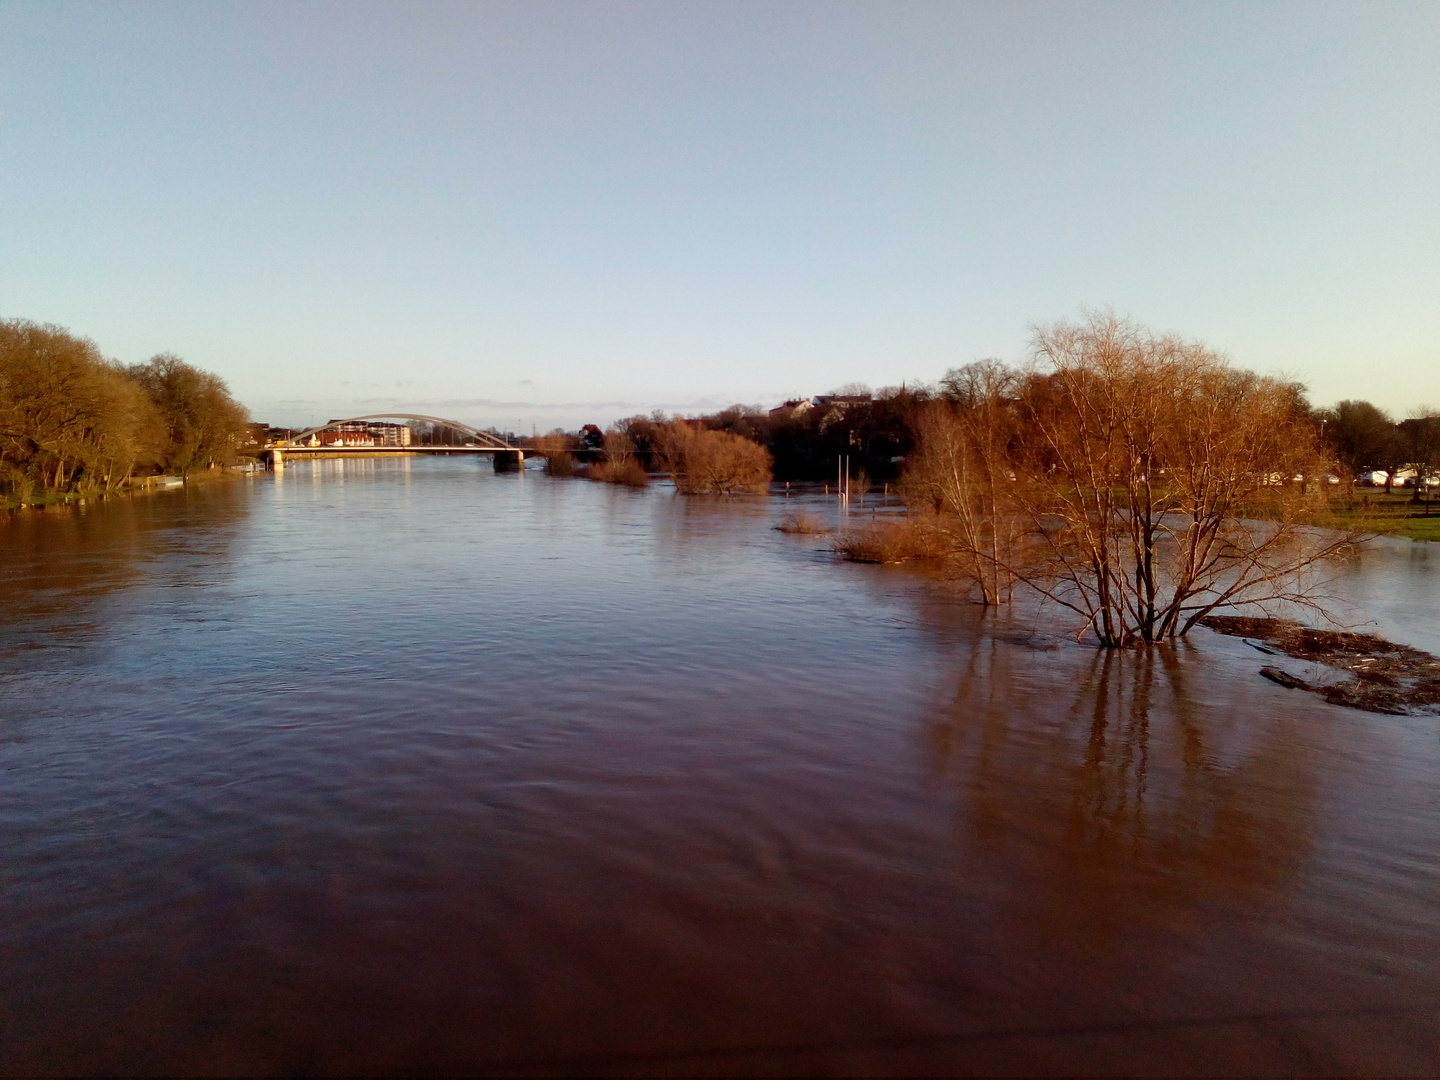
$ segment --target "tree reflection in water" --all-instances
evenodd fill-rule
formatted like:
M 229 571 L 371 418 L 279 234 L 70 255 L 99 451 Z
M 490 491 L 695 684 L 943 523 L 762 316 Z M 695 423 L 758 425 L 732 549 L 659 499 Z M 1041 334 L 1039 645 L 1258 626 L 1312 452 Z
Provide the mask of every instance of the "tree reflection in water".
M 1243 686 L 1227 696 L 1223 673 L 1206 669 L 1194 645 L 1184 642 L 1138 650 L 1095 650 L 1009 634 L 989 618 L 985 632 L 972 635 L 948 704 L 937 711 L 929 741 L 933 777 L 960 784 L 960 820 L 974 855 L 990 866 L 1005 865 L 1022 896 L 1004 906 L 1051 946 L 1106 947 L 1139 925 L 1171 929 L 1208 918 L 1220 906 L 1262 904 L 1286 893 L 1311 850 L 1317 787 L 1311 754 L 1291 733 L 1294 720 L 1245 708 Z M 1218 682 L 1200 693 L 1192 683 Z
M 33 671 L 36 658 L 18 659 L 23 653 L 46 648 L 73 648 L 126 616 L 126 610 L 108 601 L 137 587 L 212 586 L 229 572 L 238 523 L 250 514 L 249 481 L 195 485 L 183 490 L 114 498 L 101 503 L 77 504 L 5 515 L 0 521 L 0 548 L 3 552 L 5 572 L 0 575 L 0 673 L 26 674 Z

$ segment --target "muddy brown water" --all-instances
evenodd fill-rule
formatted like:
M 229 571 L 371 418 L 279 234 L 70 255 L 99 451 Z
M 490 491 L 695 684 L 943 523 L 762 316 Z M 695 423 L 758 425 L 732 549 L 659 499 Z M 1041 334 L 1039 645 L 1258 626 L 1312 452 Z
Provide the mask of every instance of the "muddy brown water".
M 1440 720 L 1356 712 L 1258 678 L 1265 656 L 1213 632 L 1149 653 L 1105 654 L 1067 639 L 1062 615 L 1028 609 L 997 618 L 904 569 L 836 564 L 821 539 L 769 528 L 798 505 L 833 516 L 820 497 L 740 501 L 690 499 L 427 460 L 302 462 L 273 477 L 18 517 L 0 527 L 0 1065 L 3 1073 L 786 1072 L 1424 1072 L 1440 1071 Z M 1440 644 L 1436 554 L 1388 540 L 1342 569 L 1351 622 L 1434 652 Z

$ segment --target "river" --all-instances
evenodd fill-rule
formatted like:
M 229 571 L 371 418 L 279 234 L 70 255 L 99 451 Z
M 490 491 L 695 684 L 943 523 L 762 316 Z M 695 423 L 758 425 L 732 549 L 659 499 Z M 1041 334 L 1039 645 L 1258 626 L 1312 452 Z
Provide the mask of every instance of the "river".
M 670 1073 L 1440 1072 L 1440 719 L 1357 713 L 1257 677 L 1263 659 L 1241 641 L 1200 630 L 1175 647 L 1112 655 L 1070 640 L 1057 612 L 989 613 L 911 570 L 837 563 L 821 537 L 784 535 L 770 527 L 797 505 L 834 517 L 821 495 L 725 501 L 508 473 L 471 461 L 423 459 L 301 461 L 276 475 L 11 517 L 0 539 L 0 1071 L 85 1073 L 636 1072 Z M 1346 567 L 1336 590 L 1391 637 L 1433 650 L 1440 646 L 1440 555 L 1431 546 L 1386 540 Z

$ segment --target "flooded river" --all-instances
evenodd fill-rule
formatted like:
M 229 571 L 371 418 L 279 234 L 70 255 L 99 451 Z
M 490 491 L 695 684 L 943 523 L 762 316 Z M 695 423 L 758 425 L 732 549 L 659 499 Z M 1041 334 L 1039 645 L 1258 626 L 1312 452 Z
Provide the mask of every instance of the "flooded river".
M 470 460 L 305 461 L 279 475 L 16 517 L 0 527 L 0 1064 L 3 1073 L 716 1072 L 1440 1072 L 1440 718 L 1362 714 L 1259 679 L 1260 654 L 1209 630 L 1152 653 L 1104 654 L 1066 638 L 1059 613 L 989 614 L 913 571 L 836 563 L 820 537 L 783 535 L 769 527 L 799 504 L 834 515 L 820 496 L 725 501 L 494 472 Z M 1440 650 L 1440 551 L 1389 540 L 1350 565 L 1336 589 L 1389 637 Z

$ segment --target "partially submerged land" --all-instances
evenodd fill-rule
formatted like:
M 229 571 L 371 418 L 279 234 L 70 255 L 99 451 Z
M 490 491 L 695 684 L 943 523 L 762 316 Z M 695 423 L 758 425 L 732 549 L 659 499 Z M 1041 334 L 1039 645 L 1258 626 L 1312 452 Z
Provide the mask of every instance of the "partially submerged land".
M 550 472 L 637 487 L 666 472 L 684 494 L 765 494 L 778 468 L 804 473 L 836 450 L 841 487 L 863 494 L 874 476 L 893 476 L 911 517 L 842 535 L 835 543 L 845 557 L 863 561 L 940 560 L 986 604 L 1007 604 L 1020 584 L 1072 615 L 1075 631 L 1112 648 L 1179 638 L 1218 613 L 1278 602 L 1322 613 L 1318 599 L 1296 583 L 1303 573 L 1380 531 L 1440 534 L 1420 496 L 1440 469 L 1440 416 L 1393 423 L 1366 403 L 1345 402 L 1328 412 L 1311 408 L 1300 385 L 1239 369 L 1201 343 L 1151 331 L 1103 312 L 1037 329 L 1029 366 L 982 361 L 949 372 L 939 386 L 829 395 L 766 412 L 736 408 L 708 417 L 631 417 L 602 432 L 591 424 L 578 437 L 555 431 L 526 446 L 546 456 Z M 221 380 L 168 354 L 129 368 L 104 359 L 93 344 L 57 328 L 13 320 L 0 325 L 0 475 L 7 503 L 20 505 L 112 493 L 156 472 L 215 472 L 241 454 L 248 420 Z M 1386 494 L 1356 494 L 1357 462 L 1385 461 Z M 1403 506 L 1389 489 L 1407 462 L 1415 492 Z M 814 531 L 797 517 L 783 531 Z
M 1440 714 L 1440 659 L 1426 652 L 1370 634 L 1312 629 L 1288 620 L 1274 618 L 1212 615 L 1202 620 L 1202 624 L 1219 633 L 1240 637 L 1264 654 L 1285 656 L 1325 666 L 1328 670 L 1322 677 L 1303 678 L 1274 665 L 1263 666 L 1259 673 L 1278 684 L 1319 694 L 1328 702 L 1379 713 L 1399 715 L 1419 713 Z
M 1440 658 L 1422 650 L 1371 634 L 1310 627 L 1292 620 L 1253 615 L 1211 614 L 1200 617 L 1196 624 L 1225 635 L 1239 637 L 1262 654 L 1299 660 L 1319 667 L 1300 674 L 1271 663 L 1259 667 L 1256 673 L 1284 687 L 1316 693 L 1330 703 L 1372 712 L 1395 715 L 1440 714 Z M 957 545 L 952 534 L 939 519 L 876 519 L 857 529 L 843 531 L 832 539 L 832 550 L 848 561 L 879 564 L 915 563 L 963 583 L 965 575 L 956 571 Z M 785 519 L 776 529 L 792 533 L 824 533 L 816 518 L 802 513 Z

